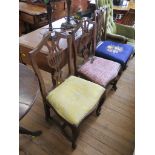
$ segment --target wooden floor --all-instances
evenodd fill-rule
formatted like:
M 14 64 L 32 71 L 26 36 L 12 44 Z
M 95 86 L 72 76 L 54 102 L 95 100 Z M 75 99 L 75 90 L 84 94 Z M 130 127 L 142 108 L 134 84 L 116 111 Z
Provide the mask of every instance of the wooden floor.
M 20 123 L 22 125 L 26 128 L 32 130 L 36 130 L 41 129 L 44 133 L 39 137 L 35 138 L 25 135 L 20 135 L 19 139 L 20 141 L 20 155 L 82 155 L 132 155 L 134 149 L 135 137 L 135 62 L 134 58 L 129 61 L 127 69 L 123 73 L 120 78 L 118 82 L 118 88 L 116 92 L 110 91 L 105 102 L 103 106 L 101 115 L 97 118 L 95 114 L 90 115 L 81 125 L 80 131 L 80 135 L 77 141 L 77 146 L 76 150 L 72 151 L 70 142 L 63 136 L 59 128 L 54 124 L 49 124 L 44 120 L 44 116 L 42 100 L 40 94 L 35 104 L 31 110 Z M 48 84 L 49 75 L 44 72 L 43 74 L 47 77 L 46 84 Z

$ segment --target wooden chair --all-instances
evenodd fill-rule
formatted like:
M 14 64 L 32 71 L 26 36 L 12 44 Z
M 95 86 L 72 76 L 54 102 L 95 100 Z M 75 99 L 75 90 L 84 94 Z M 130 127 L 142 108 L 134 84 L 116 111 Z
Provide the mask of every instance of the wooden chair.
M 45 118 L 47 121 L 52 120 L 54 121 L 54 119 L 51 115 L 51 109 L 55 112 L 63 122 L 63 124 L 59 123 L 60 126 L 64 134 L 72 143 L 72 148 L 75 149 L 76 147 L 76 141 L 79 134 L 79 126 L 84 119 L 96 109 L 96 115 L 98 116 L 100 113 L 102 105 L 105 99 L 105 89 L 99 85 L 75 76 L 69 76 L 63 83 L 61 68 L 63 67 L 61 66 L 64 56 L 67 60 L 65 61 L 69 71 L 71 67 L 70 63 L 71 53 L 72 39 L 71 35 L 59 33 L 55 32 L 55 37 L 49 40 L 51 37 L 50 31 L 48 34 L 46 34 L 40 43 L 35 49 L 30 52 L 30 56 L 32 63 L 33 68 L 38 77 L 41 91 L 43 99 L 45 112 Z M 54 76 L 55 81 L 55 88 L 49 91 L 47 91 L 41 74 L 39 68 L 37 64 L 36 59 L 38 53 L 46 47 L 48 49 L 48 53 L 47 60 L 52 72 L 52 76 Z M 68 50 L 64 51 L 59 45 L 67 44 Z M 71 129 L 72 135 L 67 134 L 66 129 L 67 125 Z M 53 72 L 54 69 L 54 74 Z M 53 82 L 53 77 L 52 80 Z
M 126 25 L 134 26 L 135 22 L 135 10 L 134 9 L 130 9 L 124 16 L 122 20 L 121 24 Z
M 99 8 L 101 9 L 95 11 L 95 20 L 97 24 L 97 37 L 98 35 L 97 41 L 97 45 L 95 54 L 96 56 L 111 60 L 116 62 L 120 63 L 123 69 L 127 68 L 126 67 L 126 65 L 131 56 L 134 56 L 134 47 L 132 45 L 126 44 L 121 43 L 112 41 L 111 40 L 107 40 L 106 33 L 107 12 L 107 8 L 103 10 L 103 8 Z M 100 35 L 98 34 L 102 34 L 102 36 Z M 104 32 L 103 30 L 104 28 Z
M 109 60 L 94 56 L 95 55 L 96 43 L 96 24 L 89 19 L 87 18 L 88 19 L 83 19 L 83 20 L 79 25 L 73 32 L 73 37 L 74 57 L 74 66 L 76 75 L 78 75 L 89 80 L 94 82 L 106 88 L 110 85 L 108 84 L 112 84 L 114 86 L 112 87 L 115 91 L 117 89 L 116 85 L 118 78 L 119 73 L 121 68 L 120 64 Z M 84 61 L 82 63 L 78 64 L 78 54 L 79 52 L 82 56 Z M 77 42 L 76 36 L 77 38 L 76 34 L 80 31 L 81 31 L 81 36 Z
M 106 26 L 107 22 L 106 18 L 107 14 L 106 11 L 107 13 L 107 7 L 100 7 L 100 9 L 96 10 L 95 9 L 94 15 L 95 13 L 94 17 L 95 15 L 96 29 L 96 44 L 102 40 L 106 40 Z

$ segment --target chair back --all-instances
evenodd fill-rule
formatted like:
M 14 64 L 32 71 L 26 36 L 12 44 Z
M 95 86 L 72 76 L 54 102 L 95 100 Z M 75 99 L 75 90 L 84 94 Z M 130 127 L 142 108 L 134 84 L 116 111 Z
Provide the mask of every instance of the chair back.
M 121 24 L 126 25 L 128 25 L 133 26 L 135 23 L 135 10 L 134 9 L 130 9 L 124 16 L 122 19 L 122 20 Z
M 77 66 L 77 59 L 78 55 L 82 57 L 84 61 L 84 62 L 88 60 L 91 56 L 95 55 L 96 41 L 96 26 L 95 22 L 88 18 L 83 18 L 76 28 L 72 31 L 73 50 L 74 56 L 74 66 L 75 72 L 76 74 Z
M 45 100 L 48 93 L 44 82 L 43 77 L 40 72 L 37 60 L 37 56 L 38 56 L 40 52 L 47 51 L 47 55 L 46 58 L 48 66 L 51 68 L 51 76 L 52 80 L 51 87 L 53 84 L 53 88 L 57 86 L 62 80 L 62 73 L 61 69 L 66 65 L 68 66 L 69 74 L 71 73 L 70 58 L 71 57 L 70 55 L 72 40 L 71 35 L 64 33 L 62 33 L 54 32 L 54 35 L 51 36 L 51 32 L 47 32 L 43 37 L 41 41 L 36 48 L 29 53 L 32 65 L 33 68 L 38 78 L 42 95 Z M 66 46 L 64 47 L 68 49 L 66 50 L 64 50 L 60 45 Z
M 98 4 L 97 8 L 104 7 L 106 6 L 108 10 L 107 11 L 107 32 L 110 33 L 116 33 L 116 26 L 113 20 L 113 0 L 98 0 L 97 6 Z
M 96 39 L 97 43 L 102 40 L 106 40 L 106 31 L 107 17 L 107 7 L 101 7 L 97 10 L 95 10 L 95 15 L 96 29 Z

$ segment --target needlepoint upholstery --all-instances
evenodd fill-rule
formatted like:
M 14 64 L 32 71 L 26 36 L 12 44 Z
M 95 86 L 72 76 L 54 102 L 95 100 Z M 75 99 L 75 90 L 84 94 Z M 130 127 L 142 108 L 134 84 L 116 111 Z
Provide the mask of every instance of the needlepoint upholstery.
M 88 61 L 83 65 L 79 68 L 78 72 L 89 78 L 91 80 L 98 84 L 104 86 L 102 87 L 106 87 L 108 83 L 116 77 L 117 77 L 119 71 L 121 66 L 120 64 L 109 60 L 97 57 L 94 56 L 93 59 L 94 59 L 92 63 L 91 64 L 91 60 Z
M 101 41 L 98 45 L 97 44 L 96 51 L 95 55 L 101 57 L 114 61 L 119 63 L 123 66 L 126 65 L 126 64 L 129 59 L 131 55 L 134 51 L 134 47 L 132 45 L 119 43 L 110 41 L 104 41 L 102 43 Z
M 48 102 L 52 105 L 59 115 L 70 123 L 77 126 L 85 116 L 93 110 L 97 105 L 101 97 L 105 90 L 104 88 L 96 84 L 86 80 L 73 76 L 71 76 L 67 79 L 60 85 L 49 93 L 47 97 Z

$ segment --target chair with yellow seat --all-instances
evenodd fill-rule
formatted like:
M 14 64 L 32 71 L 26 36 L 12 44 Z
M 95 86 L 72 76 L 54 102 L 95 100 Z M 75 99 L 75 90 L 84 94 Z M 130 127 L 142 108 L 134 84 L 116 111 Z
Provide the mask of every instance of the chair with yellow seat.
M 71 68 L 70 64 L 71 60 L 71 55 L 72 39 L 71 35 L 64 33 L 57 33 L 56 31 L 54 37 L 51 38 L 51 34 L 49 31 L 44 37 L 40 43 L 35 49 L 30 52 L 30 56 L 33 68 L 39 80 L 41 93 L 43 98 L 45 113 L 45 117 L 46 121 L 53 120 L 55 119 L 51 115 L 51 111 L 54 111 L 64 124 L 58 122 L 64 134 L 72 143 L 72 148 L 75 149 L 76 147 L 76 141 L 79 134 L 79 126 L 84 119 L 86 117 L 90 114 L 95 110 L 97 115 L 100 115 L 101 107 L 104 102 L 105 98 L 105 89 L 99 85 L 94 83 L 69 74 L 69 77 L 64 80 L 62 77 L 62 73 L 61 66 L 64 56 L 65 60 L 65 64 L 69 67 L 66 68 Z M 36 58 L 40 51 L 44 50 L 45 48 L 48 49 L 47 61 L 50 68 L 55 71 L 53 75 L 57 85 L 49 91 L 45 88 L 48 86 L 44 84 L 44 79 L 40 71 L 37 63 Z M 64 131 L 67 126 L 71 128 L 72 135 L 69 135 Z M 62 49 L 59 44 L 63 45 L 67 45 L 67 50 Z

